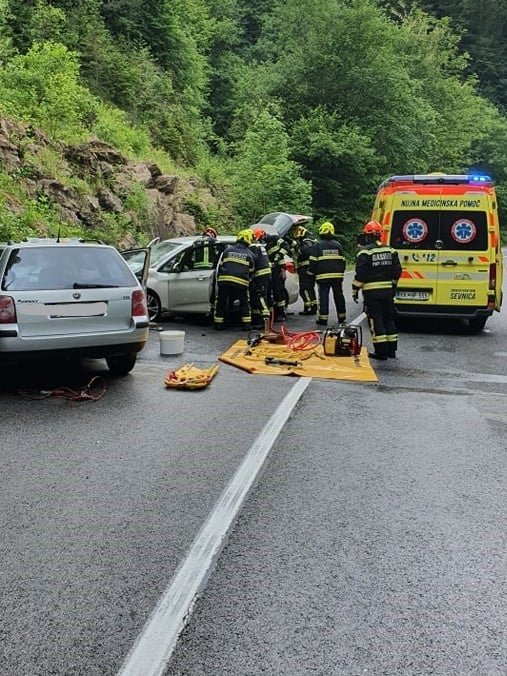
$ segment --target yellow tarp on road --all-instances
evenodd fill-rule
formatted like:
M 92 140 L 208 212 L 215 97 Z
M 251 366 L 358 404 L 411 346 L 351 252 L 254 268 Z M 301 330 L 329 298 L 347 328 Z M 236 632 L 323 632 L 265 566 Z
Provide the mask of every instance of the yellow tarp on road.
M 246 340 L 239 340 L 219 357 L 220 361 L 235 366 L 252 374 L 273 375 L 287 375 L 350 381 L 377 382 L 377 377 L 369 361 L 367 349 L 363 347 L 358 357 L 345 357 L 325 356 L 321 345 L 314 349 L 306 352 L 291 351 L 283 344 L 272 344 L 264 341 L 253 348 L 249 348 Z M 265 357 L 298 362 L 296 366 L 269 364 L 265 363 Z

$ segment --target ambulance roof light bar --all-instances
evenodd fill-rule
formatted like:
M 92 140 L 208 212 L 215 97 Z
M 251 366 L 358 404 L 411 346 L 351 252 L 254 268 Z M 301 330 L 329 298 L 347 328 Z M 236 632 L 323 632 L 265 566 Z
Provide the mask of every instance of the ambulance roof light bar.
M 490 176 L 479 174 L 464 174 L 458 175 L 434 173 L 436 174 L 408 175 L 399 175 L 391 176 L 382 183 L 380 187 L 385 187 L 394 183 L 441 184 L 451 184 L 460 185 L 467 184 L 492 185 L 493 182 Z

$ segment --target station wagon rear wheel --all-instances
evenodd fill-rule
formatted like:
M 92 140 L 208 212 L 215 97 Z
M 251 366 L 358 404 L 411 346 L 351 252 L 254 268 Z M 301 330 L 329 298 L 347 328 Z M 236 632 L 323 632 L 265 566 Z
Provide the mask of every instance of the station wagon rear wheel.
M 137 354 L 128 354 L 106 358 L 106 362 L 110 371 L 112 375 L 119 376 L 127 375 L 133 368 L 136 362 Z

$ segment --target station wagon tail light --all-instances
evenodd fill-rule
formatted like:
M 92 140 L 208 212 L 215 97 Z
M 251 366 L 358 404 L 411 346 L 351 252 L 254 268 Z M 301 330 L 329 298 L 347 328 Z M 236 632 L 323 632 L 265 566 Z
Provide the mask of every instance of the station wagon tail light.
M 7 324 L 16 323 L 17 319 L 16 315 L 16 311 L 14 301 L 12 297 L 5 295 L 0 295 L 0 324 Z
M 132 294 L 132 317 L 144 317 L 148 315 L 146 300 L 145 296 L 144 291 L 140 290 L 135 290 Z
M 295 274 L 295 266 L 293 262 L 291 261 L 285 263 L 285 267 L 286 271 L 290 273 Z

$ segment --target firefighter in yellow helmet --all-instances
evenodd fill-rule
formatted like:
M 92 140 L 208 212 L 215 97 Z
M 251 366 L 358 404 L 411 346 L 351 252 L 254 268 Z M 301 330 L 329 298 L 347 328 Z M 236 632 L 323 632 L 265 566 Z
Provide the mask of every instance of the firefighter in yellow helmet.
M 327 325 L 329 316 L 329 296 L 332 291 L 339 323 L 345 322 L 346 316 L 346 309 L 342 286 L 345 269 L 345 260 L 341 243 L 336 239 L 334 225 L 328 221 L 319 226 L 319 241 L 315 244 L 308 271 L 316 280 L 318 289 L 318 314 L 317 325 Z
M 391 247 L 381 243 L 382 235 L 382 225 L 377 221 L 369 221 L 364 227 L 362 233 L 358 235 L 359 250 L 356 257 L 355 277 L 353 281 L 353 299 L 357 304 L 359 291 L 362 291 L 367 316 L 373 341 L 374 351 L 368 354 L 372 358 L 382 360 L 396 357 L 397 343 L 397 333 L 394 318 L 394 293 L 402 270 L 397 251 Z
M 249 246 L 253 243 L 253 233 L 251 229 L 245 229 L 237 233 L 236 243 L 226 247 L 217 268 L 217 295 L 214 316 L 214 329 L 223 329 L 226 314 L 236 300 L 239 301 L 242 326 L 243 330 L 251 330 L 251 312 L 249 296 L 249 289 L 255 269 L 255 257 Z

